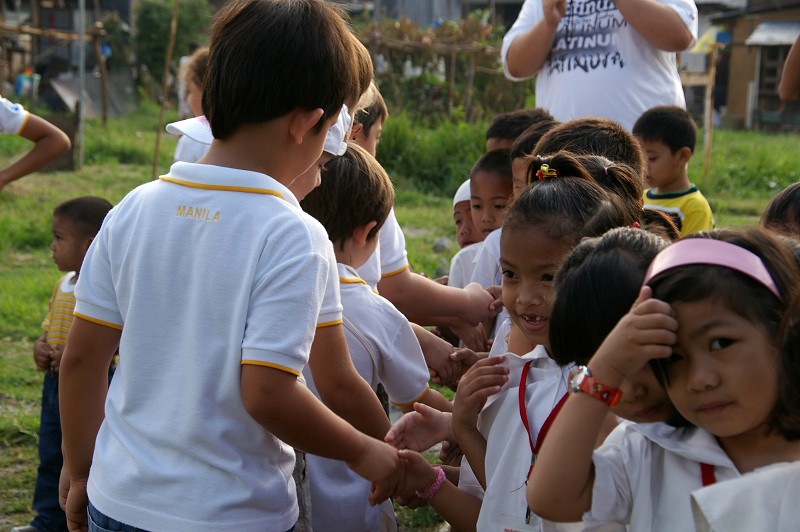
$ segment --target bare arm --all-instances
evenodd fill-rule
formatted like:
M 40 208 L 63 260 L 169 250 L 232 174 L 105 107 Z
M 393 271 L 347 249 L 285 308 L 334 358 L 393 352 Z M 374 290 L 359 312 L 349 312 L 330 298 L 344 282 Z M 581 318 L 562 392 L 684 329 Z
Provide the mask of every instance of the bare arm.
M 389 300 L 402 312 L 407 315 L 424 316 L 457 316 L 474 326 L 497 313 L 489 308 L 494 299 L 490 294 L 476 285 L 469 285 L 463 289 L 441 285 L 432 280 L 405 269 L 397 274 L 382 278 L 378 286 L 380 294 Z
M 66 134 L 56 127 L 45 120 L 33 114 L 29 114 L 28 120 L 19 135 L 35 143 L 33 147 L 21 157 L 0 171 L 0 191 L 6 185 L 46 165 L 70 147 L 70 141 Z
M 787 102 L 800 100 L 800 35 L 795 41 L 790 50 L 783 66 L 779 88 L 779 96 L 782 101 Z
M 390 428 L 390 423 L 376 395 L 369 385 L 357 372 L 350 358 L 342 326 L 332 326 L 317 328 L 311 348 L 309 364 L 317 391 L 325 404 L 336 413 L 364 433 L 381 440 Z
M 434 389 L 428 388 L 424 394 L 419 398 L 418 402 L 424 404 L 441 412 L 452 412 L 452 403 L 448 400 L 440 393 Z M 414 411 L 413 403 L 406 405 L 401 405 L 400 407 L 403 412 L 406 413 Z
M 278 369 L 254 365 L 242 365 L 241 385 L 244 407 L 256 421 L 281 440 L 304 451 L 328 458 L 345 461 L 350 468 L 363 477 L 373 482 L 373 489 L 369 501 L 373 504 L 384 500 L 394 492 L 400 474 L 399 461 L 396 450 L 387 444 L 359 432 L 349 424 L 329 410 L 292 374 Z
M 70 480 L 70 490 L 67 498 L 66 513 L 70 530 L 86 527 L 86 506 L 88 502 L 85 492 L 97 433 L 104 418 L 104 406 L 108 384 L 108 367 L 119 343 L 121 330 L 96 324 L 75 316 L 61 361 L 59 380 L 59 397 L 64 457 Z
M 659 49 L 672 52 L 678 52 L 686 50 L 692 43 L 693 37 L 681 18 L 673 9 L 654 0 L 620 0 L 615 2 L 617 7 L 627 22 L 646 40 L 653 46 Z
M 567 0 L 541 0 L 544 16 L 537 24 L 516 38 L 509 47 L 505 60 L 508 71 L 511 75 L 517 78 L 527 78 L 538 72 L 544 64 L 551 50 L 558 25 L 566 12 Z

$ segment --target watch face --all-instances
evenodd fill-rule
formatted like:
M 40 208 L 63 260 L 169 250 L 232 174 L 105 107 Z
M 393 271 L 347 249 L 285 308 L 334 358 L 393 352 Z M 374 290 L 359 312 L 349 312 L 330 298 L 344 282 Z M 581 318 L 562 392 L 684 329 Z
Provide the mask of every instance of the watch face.
M 588 368 L 585 366 L 578 366 L 571 372 L 570 377 L 570 391 L 575 392 L 582 391 L 580 387 L 582 382 L 589 374 Z

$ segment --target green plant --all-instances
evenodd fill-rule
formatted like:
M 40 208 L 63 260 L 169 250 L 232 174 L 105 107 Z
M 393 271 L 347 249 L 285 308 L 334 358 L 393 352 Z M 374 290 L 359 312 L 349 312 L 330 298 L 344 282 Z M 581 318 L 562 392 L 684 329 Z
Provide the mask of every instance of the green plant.
M 140 0 L 136 5 L 136 14 L 137 26 L 135 40 L 135 47 L 138 63 L 146 67 L 150 75 L 159 80 L 163 74 L 172 14 L 172 2 L 165 0 Z M 207 0 L 180 0 L 173 59 L 176 63 L 178 58 L 186 52 L 190 42 L 203 40 L 210 21 L 211 7 Z

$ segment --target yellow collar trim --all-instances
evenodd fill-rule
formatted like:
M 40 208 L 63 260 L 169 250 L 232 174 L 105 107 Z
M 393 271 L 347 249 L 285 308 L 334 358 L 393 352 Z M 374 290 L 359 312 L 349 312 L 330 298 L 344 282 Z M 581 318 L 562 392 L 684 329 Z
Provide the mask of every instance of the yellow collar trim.
M 211 190 L 229 191 L 249 193 L 272 195 L 282 199 L 284 198 L 280 193 L 274 190 L 250 187 L 204 184 L 184 180 L 162 175 L 159 179 L 177 184 L 182 186 L 186 186 L 192 188 Z

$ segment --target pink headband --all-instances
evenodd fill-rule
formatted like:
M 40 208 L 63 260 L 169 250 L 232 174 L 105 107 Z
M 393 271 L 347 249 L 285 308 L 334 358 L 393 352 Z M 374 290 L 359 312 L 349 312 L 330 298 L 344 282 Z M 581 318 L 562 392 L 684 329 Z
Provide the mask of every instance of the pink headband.
M 663 250 L 656 256 L 647 271 L 643 284 L 647 284 L 654 278 L 669 270 L 686 265 L 705 264 L 725 267 L 739 272 L 757 281 L 771 291 L 778 299 L 782 299 L 779 291 L 762 260 L 755 254 L 737 245 L 724 241 L 706 238 L 691 238 L 676 242 Z

